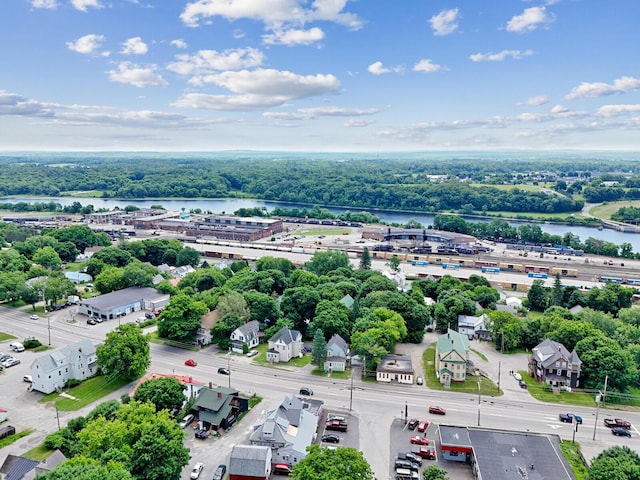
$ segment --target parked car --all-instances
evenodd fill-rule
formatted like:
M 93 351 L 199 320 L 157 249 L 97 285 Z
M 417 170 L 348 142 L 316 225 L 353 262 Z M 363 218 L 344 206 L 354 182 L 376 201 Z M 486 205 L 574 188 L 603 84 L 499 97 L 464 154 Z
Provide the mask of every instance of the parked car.
M 337 420 L 331 420 L 333 421 L 329 421 L 325 422 L 325 429 L 328 430 L 338 431 L 342 432 L 346 432 L 348 428 L 348 426 L 346 422 L 342 422 Z
M 304 395 L 313 396 L 313 390 L 309 387 L 300 387 L 299 392 L 300 395 Z
M 24 345 L 22 343 L 18 342 L 13 342 L 9 344 L 10 349 L 14 351 L 15 352 L 23 352 L 25 349 Z
M 327 421 L 333 421 L 335 420 L 346 423 L 346 418 L 343 416 L 334 414 L 330 414 L 328 415 L 327 416 Z
M 197 366 L 197 362 L 193 359 L 188 359 L 185 361 L 185 365 L 188 366 L 194 367 Z
M 419 385 L 423 385 L 424 382 L 423 377 L 419 376 L 418 376 L 416 380 L 416 384 Z
M 191 472 L 190 478 L 193 479 L 198 479 L 205 465 L 201 462 L 197 462 L 194 466 Z
M 220 464 L 216 469 L 213 476 L 213 480 L 222 480 L 224 477 L 226 473 L 227 468 L 225 464 Z
M 424 445 L 429 445 L 430 442 L 426 437 L 422 436 L 411 436 L 410 438 L 410 442 L 411 444 Z
M 414 446 L 410 449 L 412 453 L 419 456 L 424 459 L 433 460 L 437 457 L 435 457 L 435 452 L 432 450 L 426 447 L 422 446 Z
M 274 474 L 283 475 L 289 475 L 292 471 L 291 467 L 287 464 L 275 464 L 273 468 L 273 472 Z
M 259 354 L 258 350 L 252 349 L 245 355 L 250 358 L 255 356 Z
M 403 460 L 407 460 L 417 464 L 421 467 L 423 462 L 421 457 L 411 452 L 399 452 L 397 456 L 398 459 Z
M 145 318 L 148 319 L 155 319 L 156 317 L 156 315 L 154 313 L 150 312 L 145 312 Z
M 516 372 L 513 374 L 514 378 L 518 381 L 521 381 L 522 379 L 522 377 L 520 373 Z
M 628 429 L 621 427 L 613 427 L 611 431 L 613 435 L 631 437 L 631 433 Z
M 413 419 L 410 419 L 407 425 L 407 428 L 410 430 L 415 430 L 419 423 L 419 420 L 415 418 L 411 418 Z
M 5 368 L 9 368 L 13 366 L 15 366 L 21 363 L 22 362 L 18 359 L 12 357 L 9 359 L 5 360 L 2 364 Z
M 89 325 L 96 325 L 97 323 L 95 319 L 91 318 L 87 319 L 86 323 Z
M 196 431 L 195 436 L 196 438 L 201 439 L 206 439 L 209 435 L 208 430 L 204 429 L 200 429 Z
M 525 389 L 529 388 L 528 387 L 525 381 L 524 380 L 520 380 L 519 383 L 520 388 Z
M 420 465 L 408 460 L 404 460 L 396 459 L 394 463 L 394 468 L 397 469 L 408 469 L 412 471 L 418 471 L 420 466 Z
M 181 428 L 184 428 L 190 424 L 194 419 L 194 415 L 192 414 L 187 414 L 181 421 L 179 424 Z
M 428 410 L 431 414 L 445 415 L 446 414 L 446 410 L 443 408 L 439 406 L 430 406 Z
M 340 438 L 338 435 L 334 434 L 323 434 L 321 438 L 322 442 L 334 443 L 338 443 L 340 442 Z
M 23 381 L 28 383 L 32 383 L 32 376 L 30 375 L 24 375 L 23 377 Z
M 420 421 L 419 426 L 418 424 L 417 430 L 420 432 L 425 432 L 427 429 L 429 424 L 428 421 Z
M 230 373 L 228 369 L 223 367 L 219 367 L 217 371 L 218 374 L 226 375 L 230 375 Z

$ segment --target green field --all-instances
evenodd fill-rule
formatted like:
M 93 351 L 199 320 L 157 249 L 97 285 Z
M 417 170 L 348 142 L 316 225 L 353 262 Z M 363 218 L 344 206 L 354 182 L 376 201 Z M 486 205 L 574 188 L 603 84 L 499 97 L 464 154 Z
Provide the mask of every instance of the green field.
M 598 218 L 609 220 L 611 219 L 611 215 L 623 207 L 633 207 L 640 208 L 640 201 L 621 201 L 619 202 L 609 202 L 597 205 L 589 210 L 590 214 Z

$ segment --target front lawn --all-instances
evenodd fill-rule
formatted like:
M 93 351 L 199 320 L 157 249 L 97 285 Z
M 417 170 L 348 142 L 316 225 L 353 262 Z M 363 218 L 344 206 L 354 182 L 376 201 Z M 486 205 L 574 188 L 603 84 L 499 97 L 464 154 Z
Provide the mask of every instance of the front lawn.
M 253 358 L 253 362 L 263 365 L 268 366 L 279 366 L 283 367 L 286 366 L 303 367 L 310 364 L 312 358 L 311 354 L 306 354 L 299 358 L 292 358 L 289 362 L 285 363 L 272 363 L 268 362 L 266 357 L 266 353 L 268 349 L 268 344 L 259 344 L 256 349 L 259 353 Z
M 577 443 L 573 443 L 567 440 L 562 440 L 560 446 L 563 454 L 570 464 L 572 471 L 576 478 L 576 480 L 585 480 L 588 474 L 588 470 L 584 463 L 582 455 L 580 453 L 580 445 Z
M 558 393 L 545 390 L 545 384 L 538 382 L 530 376 L 527 371 L 520 371 L 522 378 L 526 383 L 530 394 L 534 398 L 543 402 L 582 406 L 595 407 L 596 405 L 594 395 L 581 392 L 566 392 L 562 391 Z
M 445 390 L 468 393 L 478 394 L 478 377 L 474 376 L 468 376 L 464 382 L 452 382 L 450 387 L 446 387 L 435 377 L 435 344 L 433 344 L 423 352 L 423 363 L 425 366 L 425 383 L 428 388 L 436 390 Z M 501 396 L 503 393 L 493 381 L 485 377 L 480 376 L 480 394 L 487 396 Z
M 64 393 L 69 395 L 74 398 L 70 398 L 61 395 L 55 392 L 44 396 L 40 401 L 41 403 L 54 402 L 59 411 L 74 411 L 86 406 L 123 387 L 129 383 L 129 381 L 120 379 L 109 381 L 103 376 L 97 376 L 83 381 L 80 385 L 68 389 L 64 389 Z

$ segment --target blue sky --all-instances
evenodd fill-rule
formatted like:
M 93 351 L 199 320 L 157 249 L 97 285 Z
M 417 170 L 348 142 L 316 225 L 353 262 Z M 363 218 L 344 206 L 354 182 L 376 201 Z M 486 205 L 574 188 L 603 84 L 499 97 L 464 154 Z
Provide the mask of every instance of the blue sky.
M 640 2 L 633 0 L 458 0 L 4 0 L 0 6 L 0 150 L 119 150 L 186 151 L 239 149 L 299 151 L 387 152 L 392 151 L 538 149 L 634 150 L 640 147 L 640 28 Z

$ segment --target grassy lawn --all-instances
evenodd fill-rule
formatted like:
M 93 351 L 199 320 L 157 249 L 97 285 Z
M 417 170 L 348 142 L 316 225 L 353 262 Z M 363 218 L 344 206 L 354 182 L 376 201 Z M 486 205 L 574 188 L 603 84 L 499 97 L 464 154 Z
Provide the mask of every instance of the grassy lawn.
M 84 381 L 79 385 L 63 391 L 75 398 L 73 399 L 64 397 L 55 392 L 44 396 L 40 401 L 41 403 L 54 402 L 59 411 L 74 411 L 79 409 L 96 401 L 130 383 L 131 382 L 118 379 L 109 382 L 104 376 L 98 376 Z
M 602 219 L 611 220 L 611 215 L 621 208 L 624 207 L 633 207 L 640 208 L 640 201 L 621 201 L 619 202 L 610 202 L 601 204 L 594 207 L 589 210 L 589 213 L 594 216 Z
M 316 236 L 321 235 L 330 236 L 334 236 L 346 234 L 350 234 L 351 230 L 347 228 L 343 228 L 341 229 L 319 229 L 307 230 L 300 232 L 296 232 L 296 235 L 305 236 Z
M 562 392 L 555 394 L 555 393 L 544 390 L 544 385 L 531 378 L 527 371 L 518 371 L 522 375 L 522 379 L 527 383 L 528 390 L 531 396 L 538 400 L 549 403 L 554 403 L 581 406 L 595 407 L 596 405 L 594 396 L 590 394 L 579 392 Z
M 572 471 L 576 478 L 576 480 L 585 480 L 588 474 L 588 470 L 583 461 L 580 452 L 580 447 L 578 443 L 573 443 L 567 440 L 563 440 L 560 445 L 563 454 L 570 464 Z
M 433 345 L 424 351 L 423 358 L 423 362 L 425 366 L 425 383 L 428 388 L 436 390 L 446 390 L 467 393 L 478 393 L 478 377 L 474 376 L 472 377 L 468 376 L 465 382 L 453 382 L 449 388 L 445 387 L 435 376 L 435 345 Z M 489 379 L 484 377 L 480 377 L 480 389 L 481 395 L 490 396 L 499 396 L 504 393 Z
M 0 449 L 12 444 L 22 438 L 28 435 L 33 432 L 33 429 L 29 429 L 22 431 L 10 436 L 0 440 Z
M 38 461 L 42 461 L 46 459 L 49 455 L 53 453 L 54 450 L 47 449 L 44 445 L 44 442 L 29 450 L 20 456 L 33 460 Z
M 280 364 L 272 364 L 267 361 L 266 356 L 266 352 L 268 348 L 268 344 L 260 344 L 256 349 L 259 353 L 253 358 L 253 362 L 263 365 L 268 366 L 286 366 L 303 367 L 310 364 L 313 357 L 309 354 L 304 355 L 302 358 L 292 358 L 288 363 Z
M 8 340 L 12 340 L 18 338 L 10 334 L 4 332 L 0 332 L 0 342 Z
M 477 355 L 482 359 L 485 361 L 488 361 L 488 358 L 482 353 L 474 349 L 471 349 L 471 351 L 475 353 Z
M 330 376 L 332 378 L 341 379 L 345 380 L 350 378 L 350 370 L 346 370 L 343 372 L 339 372 L 333 371 Z M 329 377 L 329 374 L 322 369 L 320 368 L 314 368 L 313 372 L 312 370 L 312 375 L 325 377 Z

